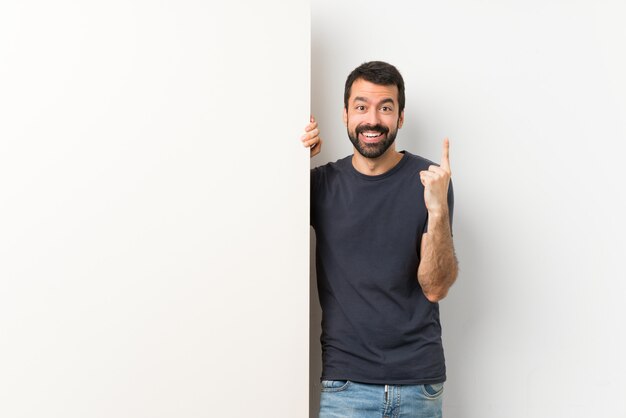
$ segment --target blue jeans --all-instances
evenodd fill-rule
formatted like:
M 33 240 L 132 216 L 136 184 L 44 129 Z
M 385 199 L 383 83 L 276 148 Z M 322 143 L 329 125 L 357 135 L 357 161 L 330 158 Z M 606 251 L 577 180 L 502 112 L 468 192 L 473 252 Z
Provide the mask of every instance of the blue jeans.
M 321 386 L 320 411 L 319 418 L 436 418 L 442 418 L 442 411 L 443 383 L 427 385 L 390 385 L 368 384 L 342 380 L 322 380 Z

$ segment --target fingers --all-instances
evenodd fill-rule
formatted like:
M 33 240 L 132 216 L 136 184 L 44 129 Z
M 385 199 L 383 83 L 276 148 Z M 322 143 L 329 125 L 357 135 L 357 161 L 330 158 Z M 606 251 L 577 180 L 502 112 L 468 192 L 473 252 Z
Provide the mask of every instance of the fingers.
M 449 151 L 449 139 L 445 138 L 443 142 L 442 156 L 441 159 L 441 168 L 448 172 L 449 174 L 450 170 Z
M 434 165 L 430 165 L 428 169 L 428 172 L 431 172 L 439 175 L 442 176 L 448 175 L 448 172 L 443 168 L 439 166 Z
M 311 115 L 310 119 L 310 123 L 304 128 L 305 132 L 300 138 L 302 142 L 309 141 L 317 136 L 319 136 L 319 131 L 317 123 L 312 115 Z M 310 145 L 306 145 L 304 146 L 308 146 Z
M 323 141 L 320 138 L 319 142 L 311 146 L 310 153 L 310 157 L 314 157 L 315 155 L 319 154 L 321 150 L 321 146 Z
M 434 181 L 440 177 L 440 174 L 430 171 L 426 170 L 424 171 L 420 171 L 420 178 L 423 184 L 429 183 L 433 181 Z
M 317 145 L 321 140 L 318 134 L 316 134 L 316 135 L 310 138 L 307 137 L 301 141 L 305 147 L 311 147 Z
M 312 144 L 306 145 L 306 143 L 315 140 L 315 143 L 319 142 L 318 141 L 314 139 L 319 138 L 319 129 L 316 128 L 310 131 L 309 131 L 301 136 L 301 140 L 307 147 L 311 145 Z
M 449 178 L 449 174 L 439 167 L 434 165 L 431 165 L 428 170 L 424 170 L 419 172 L 421 182 L 424 186 L 428 186 L 440 181 L 445 181 Z
M 300 138 L 302 143 L 304 147 L 310 148 L 311 152 L 311 157 L 315 156 L 320 152 L 321 148 L 322 141 L 319 135 L 320 132 L 315 118 L 311 115 L 310 119 L 310 123 L 305 127 L 305 132 Z
M 312 130 L 317 128 L 317 122 L 312 118 L 310 123 L 305 127 L 305 132 L 308 132 Z

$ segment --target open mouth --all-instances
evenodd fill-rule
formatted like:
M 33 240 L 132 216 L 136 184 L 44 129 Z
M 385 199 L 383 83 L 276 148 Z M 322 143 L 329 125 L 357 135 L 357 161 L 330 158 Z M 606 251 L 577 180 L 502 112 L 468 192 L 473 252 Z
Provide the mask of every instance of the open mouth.
M 365 144 L 376 144 L 384 139 L 389 131 L 387 127 L 381 124 L 364 124 L 356 127 L 356 134 L 358 135 L 359 141 Z
M 384 134 L 382 132 L 374 131 L 366 131 L 359 133 L 359 136 L 362 141 L 368 143 L 375 143 L 382 139 Z

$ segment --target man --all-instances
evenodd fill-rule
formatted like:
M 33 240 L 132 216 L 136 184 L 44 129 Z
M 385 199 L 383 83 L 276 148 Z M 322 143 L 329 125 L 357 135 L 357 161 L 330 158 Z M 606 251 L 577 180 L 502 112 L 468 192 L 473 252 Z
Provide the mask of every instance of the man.
M 311 170 L 311 223 L 316 232 L 318 292 L 323 313 L 322 334 L 323 369 L 321 383 L 320 417 L 441 417 L 443 384 L 446 378 L 438 302 L 445 297 L 456 278 L 458 269 L 451 232 L 453 196 L 450 180 L 449 141 L 444 139 L 440 166 L 406 151 L 396 152 L 394 140 L 404 121 L 404 81 L 395 67 L 382 61 L 363 63 L 349 75 L 345 84 L 343 120 L 354 149 L 353 155 Z M 320 152 L 321 142 L 316 122 L 312 117 L 301 139 L 314 155 Z

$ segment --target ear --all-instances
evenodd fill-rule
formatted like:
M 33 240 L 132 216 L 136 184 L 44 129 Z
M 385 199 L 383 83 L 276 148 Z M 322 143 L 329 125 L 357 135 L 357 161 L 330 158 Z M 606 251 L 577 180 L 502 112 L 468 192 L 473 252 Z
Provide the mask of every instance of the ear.
M 347 126 L 348 118 L 347 110 L 344 106 L 343 111 L 343 121 L 345 126 Z
M 398 124 L 398 129 L 402 127 L 404 119 L 404 110 L 403 110 L 400 115 L 399 117 Z

